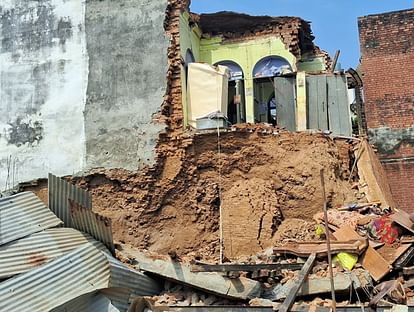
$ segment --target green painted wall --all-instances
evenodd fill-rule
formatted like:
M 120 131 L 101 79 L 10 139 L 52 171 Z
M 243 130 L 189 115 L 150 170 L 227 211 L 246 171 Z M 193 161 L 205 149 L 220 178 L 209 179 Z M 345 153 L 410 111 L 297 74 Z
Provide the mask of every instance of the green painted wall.
M 287 50 L 281 39 L 273 36 L 274 37 L 261 38 L 234 43 L 230 42 L 223 42 L 222 38 L 218 37 L 214 37 L 209 39 L 201 39 L 200 50 L 200 61 L 212 64 L 226 60 L 235 62 L 243 69 L 245 81 L 246 109 L 246 114 L 247 122 L 254 122 L 254 118 L 253 71 L 255 65 L 264 57 L 273 55 L 282 57 L 288 61 L 295 72 L 296 70 L 296 59 L 294 55 Z
M 191 50 L 194 56 L 196 61 L 200 61 L 200 45 L 201 31 L 197 26 L 190 28 L 189 23 L 189 13 L 185 12 L 180 15 L 180 44 L 181 56 L 185 59 L 186 52 L 189 48 Z
M 322 72 L 326 70 L 325 61 L 323 57 L 316 57 L 316 58 L 306 61 L 302 61 L 298 62 L 297 67 L 298 67 L 298 71 L 303 71 L 309 73 L 317 73 Z

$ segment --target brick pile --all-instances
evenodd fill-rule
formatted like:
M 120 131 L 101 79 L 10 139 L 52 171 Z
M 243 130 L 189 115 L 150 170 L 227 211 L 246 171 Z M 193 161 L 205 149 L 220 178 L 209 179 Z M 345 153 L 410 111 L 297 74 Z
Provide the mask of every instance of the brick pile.
M 252 16 L 231 12 L 220 12 L 212 14 L 192 14 L 192 18 L 194 22 L 199 24 L 204 34 L 214 36 L 221 35 L 226 42 L 234 42 L 268 36 L 275 36 L 280 37 L 289 51 L 299 59 L 305 55 L 315 57 L 324 57 L 327 69 L 331 67 L 331 60 L 327 52 L 323 51 L 313 43 L 314 37 L 311 30 L 310 23 L 298 17 L 281 17 L 259 16 Z

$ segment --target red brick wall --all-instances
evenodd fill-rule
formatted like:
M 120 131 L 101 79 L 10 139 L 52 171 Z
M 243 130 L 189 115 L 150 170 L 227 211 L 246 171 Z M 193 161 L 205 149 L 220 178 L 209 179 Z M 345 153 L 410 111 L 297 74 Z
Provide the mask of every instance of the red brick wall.
M 414 10 L 409 10 L 359 18 L 360 39 L 362 60 L 362 66 L 368 126 L 370 128 L 388 127 L 396 129 L 411 127 L 414 123 Z
M 388 180 L 390 184 L 392 193 L 395 200 L 399 208 L 409 212 L 414 212 L 414 162 L 399 162 L 395 163 L 384 163 L 383 165 L 387 174 Z
M 365 108 L 370 142 L 376 146 L 380 157 L 383 161 L 394 197 L 401 208 L 414 211 L 412 204 L 414 200 L 414 53 L 414 9 L 362 17 L 358 21 L 360 34 L 361 60 L 364 86 Z M 386 162 L 392 159 L 392 163 Z

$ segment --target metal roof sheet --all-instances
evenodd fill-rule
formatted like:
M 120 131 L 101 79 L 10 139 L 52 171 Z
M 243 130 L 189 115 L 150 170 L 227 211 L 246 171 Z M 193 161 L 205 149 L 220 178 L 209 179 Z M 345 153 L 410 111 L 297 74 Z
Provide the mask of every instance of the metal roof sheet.
M 115 252 L 112 234 L 112 223 L 110 219 L 93 212 L 92 210 L 85 207 L 75 201 L 69 200 L 70 211 L 72 219 L 72 227 L 81 231 L 89 234 L 99 241 L 106 245 L 111 252 Z
M 49 173 L 48 180 L 48 196 L 49 208 L 64 222 L 65 226 L 70 227 L 72 226 L 72 219 L 70 213 L 69 204 L 68 200 L 71 199 L 85 207 L 91 210 L 92 206 L 92 199 L 91 194 L 87 191 L 77 187 L 60 178 Z
M 14 277 L 0 284 L 0 301 L 4 310 L 9 312 L 18 311 L 48 311 L 80 296 L 104 288 L 108 286 L 110 274 L 109 263 L 105 255 L 93 246 L 89 244 L 85 244 L 84 246 L 64 256 L 28 272 Z
M 112 301 L 100 293 L 96 292 L 97 293 L 88 294 L 80 297 L 68 302 L 61 306 L 50 311 L 51 312 L 79 312 L 83 311 L 94 312 L 121 312 L 110 302 Z
M 9 312 L 18 311 L 48 311 L 85 294 L 119 285 L 129 288 L 132 294 L 151 295 L 159 292 L 159 286 L 154 280 L 139 272 L 130 269 L 109 255 L 104 253 L 88 242 L 79 248 L 57 259 L 28 272 L 14 277 L 0 284 L 0 300 L 2 309 Z
M 160 285 L 152 279 L 151 279 L 146 275 L 142 273 L 128 267 L 116 259 L 112 257 L 108 257 L 110 264 L 111 277 L 110 280 L 110 288 L 121 288 L 130 289 L 132 297 L 141 296 L 145 296 L 159 294 L 161 290 Z
M 24 192 L 15 195 L 3 198 L 0 198 L 0 245 L 2 245 L 40 231 L 60 225 L 63 222 L 55 216 L 33 192 Z
M 126 289 L 118 288 L 109 288 L 100 291 L 105 297 L 109 298 L 113 305 L 120 311 L 128 311 L 129 307 L 132 302 L 130 302 L 131 298 L 130 290 Z
M 99 249 L 106 250 L 105 246 L 88 235 L 71 228 L 53 228 L 41 232 L 35 233 L 29 236 L 2 246 L 0 246 L 0 279 L 2 279 L 26 272 L 62 256 L 67 253 L 79 248 L 82 244 L 90 243 Z

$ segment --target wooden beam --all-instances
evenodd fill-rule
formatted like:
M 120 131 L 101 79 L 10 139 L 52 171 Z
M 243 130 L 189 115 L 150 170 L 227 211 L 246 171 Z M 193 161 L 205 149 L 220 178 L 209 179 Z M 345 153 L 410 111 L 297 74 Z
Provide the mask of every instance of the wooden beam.
M 271 264 L 219 264 L 215 265 L 209 264 L 198 264 L 192 265 L 191 270 L 193 272 L 252 272 L 261 270 L 265 270 L 278 271 L 287 269 L 288 270 L 300 270 L 303 266 L 303 264 L 297 263 L 287 264 L 273 263 Z
M 337 50 L 334 57 L 332 65 L 331 72 L 334 73 L 335 71 L 336 65 L 337 65 L 340 54 L 340 50 Z
M 332 306 L 333 312 L 336 312 L 336 305 L 335 290 L 333 272 L 332 261 L 331 244 L 328 226 L 328 221 L 327 202 L 325 186 L 324 171 L 324 169 L 321 169 L 320 174 L 321 180 L 322 192 L 324 203 L 323 208 L 324 216 L 325 228 L 327 247 L 328 258 L 329 270 L 330 280 L 331 286 Z
M 326 256 L 328 252 L 327 245 L 325 241 L 315 241 L 313 242 L 295 242 L 289 243 L 273 248 L 274 253 L 281 254 L 293 254 L 299 257 L 306 257 L 315 252 L 319 256 Z M 361 240 L 337 241 L 332 241 L 330 245 L 332 254 L 336 254 L 342 252 L 346 252 L 361 255 L 365 251 L 368 246 L 368 243 L 366 239 Z
M 290 310 L 294 303 L 297 294 L 302 285 L 309 274 L 313 266 L 316 259 L 316 254 L 314 253 L 310 255 L 310 256 L 303 267 L 299 274 L 298 278 L 295 282 L 292 288 L 287 297 L 283 303 L 279 308 L 279 312 L 285 312 L 290 311 Z

